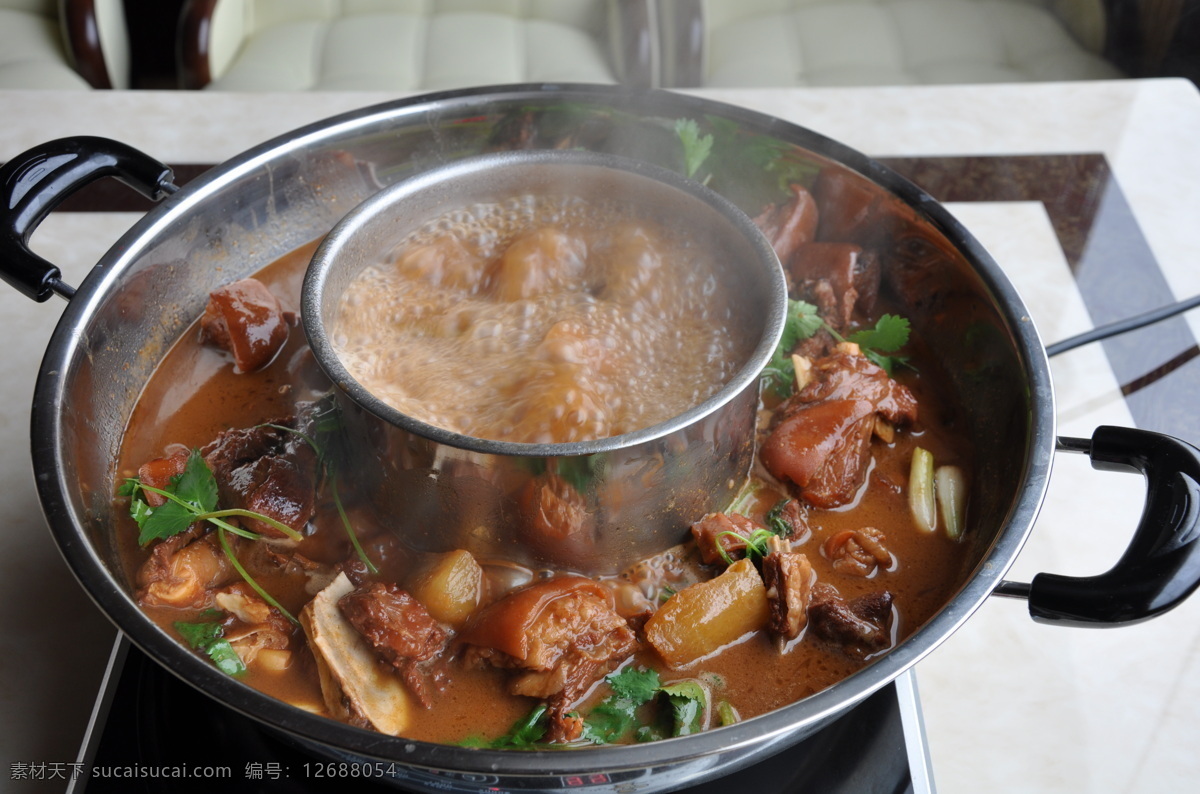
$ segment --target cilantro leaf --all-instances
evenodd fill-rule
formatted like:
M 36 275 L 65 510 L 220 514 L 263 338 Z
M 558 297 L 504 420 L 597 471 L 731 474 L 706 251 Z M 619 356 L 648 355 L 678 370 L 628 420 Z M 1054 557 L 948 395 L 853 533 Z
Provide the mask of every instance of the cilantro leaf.
M 130 512 L 140 529 L 138 543 L 144 546 L 153 540 L 169 538 L 184 531 L 195 522 L 200 514 L 211 512 L 217 507 L 217 486 L 214 476 L 198 450 L 193 449 L 189 455 L 182 473 L 173 479 L 164 491 L 168 497 L 166 503 L 156 508 L 152 507 L 142 498 L 137 498 L 144 490 L 139 481 L 135 480 L 128 481 L 121 491 L 128 491 L 128 483 L 135 483 L 136 492 L 131 501 Z
M 683 148 L 686 176 L 693 178 L 710 153 L 713 145 L 713 138 L 712 134 L 700 135 L 698 124 L 693 119 L 678 119 L 675 123 L 675 130 L 680 139 Z
M 173 624 L 175 628 L 191 647 L 208 655 L 218 669 L 230 676 L 242 674 L 246 671 L 245 665 L 229 641 L 223 638 L 223 628 L 220 622 L 205 622 L 191 623 L 179 621 Z
M 180 500 L 195 506 L 200 513 L 212 512 L 217 508 L 218 492 L 216 480 L 211 470 L 197 449 L 191 449 L 183 472 L 176 481 L 173 477 L 174 493 Z
M 910 324 L 907 318 L 889 314 L 885 314 L 878 320 L 873 328 L 861 330 L 849 336 L 848 341 L 858 344 L 864 354 L 874 363 L 891 375 L 896 365 L 907 364 L 908 358 L 903 356 L 886 356 L 882 354 L 894 352 L 907 344 L 910 334 Z
M 621 738 L 634 726 L 636 719 L 636 706 L 628 699 L 610 696 L 592 709 L 585 722 L 582 737 L 596 744 L 608 744 Z
M 459 743 L 460 746 L 484 749 L 530 749 L 539 743 L 548 729 L 549 707 L 544 702 L 513 724 L 506 734 L 490 741 L 477 736 L 468 738 Z
M 627 698 L 639 704 L 647 702 L 653 698 L 661 685 L 658 673 L 651 669 L 635 669 L 631 667 L 609 675 L 607 679 L 615 694 L 619 697 Z
M 597 744 L 604 744 L 618 740 L 627 734 L 637 721 L 636 713 L 638 708 L 656 697 L 660 689 L 660 678 L 655 670 L 629 668 L 607 675 L 606 679 L 614 693 L 592 709 L 585 722 L 583 737 Z
M 140 502 L 141 507 L 137 509 L 143 520 L 139 521 L 140 531 L 138 541 L 139 545 L 144 546 L 154 540 L 168 538 L 185 531 L 196 521 L 196 513 L 186 506 L 174 501 L 168 501 L 160 507 L 151 508 L 144 502 Z M 134 508 L 131 504 L 131 514 L 134 514 Z M 139 515 L 134 515 L 136 521 Z
M 907 344 L 910 333 L 910 324 L 907 318 L 889 314 L 885 314 L 878 320 L 873 328 L 861 330 L 847 337 L 848 341 L 856 343 L 863 347 L 886 353 L 895 351 Z
M 790 393 L 795 376 L 794 368 L 790 355 L 793 348 L 800 342 L 811 337 L 826 325 L 819 315 L 816 307 L 806 302 L 789 299 L 782 336 L 762 374 L 779 395 L 784 396 Z
M 687 679 L 663 686 L 660 691 L 666 696 L 671 709 L 673 726 L 671 736 L 684 736 L 703 731 L 708 699 L 706 690 L 698 681 Z

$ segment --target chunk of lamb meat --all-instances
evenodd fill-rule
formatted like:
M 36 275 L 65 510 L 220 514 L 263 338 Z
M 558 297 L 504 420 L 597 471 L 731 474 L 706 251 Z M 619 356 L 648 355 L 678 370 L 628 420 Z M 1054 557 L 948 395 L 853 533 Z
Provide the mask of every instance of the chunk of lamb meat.
M 849 655 L 859 659 L 892 646 L 891 624 L 893 595 L 887 591 L 872 592 L 848 601 L 831 585 L 820 583 L 813 588 L 808 610 L 808 618 L 813 633 L 818 637 L 840 648 Z
M 728 514 L 715 512 L 707 514 L 691 525 L 691 532 L 704 563 L 710 565 L 718 562 L 729 563 L 745 556 L 747 545 L 746 540 L 758 529 L 766 529 L 748 517 L 734 513 Z M 723 549 L 725 556 L 720 553 Z
M 439 664 L 448 636 L 445 630 L 414 597 L 394 584 L 370 582 L 339 598 L 338 606 L 345 618 L 368 642 L 382 660 L 396 669 L 409 689 L 426 709 L 431 705 L 430 686 L 440 690 L 444 685 L 444 671 Z
M 516 671 L 509 690 L 514 694 L 546 699 L 550 707 L 549 741 L 560 742 L 574 738 L 577 727 L 565 713 L 597 681 L 631 655 L 637 646 L 636 635 L 614 608 L 612 590 L 593 580 L 571 574 L 533 583 L 512 592 L 475 615 L 462 634 L 465 660 Z
M 228 581 L 234 574 L 234 570 L 218 544 L 215 534 L 195 525 L 186 531 L 158 542 L 152 549 L 149 557 L 138 570 L 136 577 L 137 586 L 136 599 L 142 606 L 164 606 L 180 608 L 206 608 L 212 605 L 214 589 Z
M 764 559 L 762 565 L 762 579 L 767 592 L 769 613 L 768 620 L 768 630 L 775 636 L 785 641 L 789 641 L 798 637 L 809 621 L 807 613 L 815 578 L 814 571 L 805 554 L 775 547 Z
M 802 185 L 792 184 L 790 188 L 793 194 L 792 198 L 788 203 L 780 205 L 769 205 L 753 220 L 768 239 L 781 262 L 787 263 L 801 246 L 815 239 L 818 227 L 819 215 L 817 204 L 812 194 Z
M 273 422 L 255 427 L 225 431 L 200 451 L 218 483 L 220 504 L 226 508 L 241 508 L 266 515 L 300 532 L 315 512 L 316 452 L 297 434 L 279 427 L 296 427 L 302 420 L 291 418 Z M 247 528 L 270 538 L 284 538 L 284 534 L 270 524 L 254 519 L 241 519 Z
M 209 300 L 200 322 L 201 341 L 231 352 L 237 369 L 245 373 L 256 371 L 270 363 L 287 341 L 291 315 L 284 312 L 278 300 L 265 285 L 252 277 L 225 285 L 210 293 Z
M 916 421 L 917 401 L 908 389 L 890 378 L 884 370 L 859 353 L 854 345 L 841 345 L 833 354 L 812 363 L 810 382 L 781 406 L 773 419 L 773 426 L 761 449 L 761 460 L 770 473 L 780 480 L 794 484 L 803 500 L 818 508 L 833 508 L 849 503 L 864 481 L 870 457 L 870 444 L 879 416 L 896 425 Z

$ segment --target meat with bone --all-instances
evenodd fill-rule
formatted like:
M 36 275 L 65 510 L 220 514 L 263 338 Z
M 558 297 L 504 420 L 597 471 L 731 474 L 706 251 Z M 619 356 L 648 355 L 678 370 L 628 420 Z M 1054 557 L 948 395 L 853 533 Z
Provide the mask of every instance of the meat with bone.
M 771 474 L 782 481 L 793 483 L 803 500 L 818 508 L 833 508 L 849 503 L 865 480 L 870 457 L 870 444 L 878 416 L 894 423 L 914 422 L 918 413 L 916 400 L 908 389 L 891 379 L 884 370 L 848 346 L 840 346 L 835 352 L 812 363 L 810 383 L 784 403 L 774 418 L 774 424 L 761 449 L 761 460 Z
M 780 549 L 771 551 L 763 560 L 762 569 L 763 582 L 766 589 L 769 610 L 768 629 L 775 636 L 785 640 L 795 639 L 809 622 L 807 612 L 815 579 L 815 574 L 805 554 Z
M 165 606 L 181 608 L 206 608 L 212 605 L 213 590 L 232 578 L 234 572 L 227 558 L 220 548 L 214 534 L 195 525 L 186 531 L 155 544 L 148 559 L 142 564 L 136 575 L 138 603 L 147 606 Z
M 510 686 L 511 693 L 548 700 L 551 720 L 550 741 L 562 741 L 571 734 L 565 712 L 597 681 L 632 654 L 638 642 L 627 622 L 614 610 L 612 590 L 593 580 L 575 575 L 562 575 L 521 588 L 476 613 L 461 636 L 466 648 L 463 656 L 471 663 L 482 663 L 516 671 Z
M 292 623 L 277 609 L 269 605 L 244 582 L 237 582 L 215 592 L 213 600 L 215 606 L 228 614 L 223 623 L 223 636 L 231 645 L 245 664 L 251 665 L 263 650 L 283 650 L 288 648 L 293 631 Z
M 269 364 L 286 342 L 289 334 L 289 314 L 284 312 L 277 298 L 259 280 L 248 278 L 225 285 L 210 293 L 209 301 L 200 322 L 202 340 L 230 352 L 238 369 L 242 372 L 253 372 Z

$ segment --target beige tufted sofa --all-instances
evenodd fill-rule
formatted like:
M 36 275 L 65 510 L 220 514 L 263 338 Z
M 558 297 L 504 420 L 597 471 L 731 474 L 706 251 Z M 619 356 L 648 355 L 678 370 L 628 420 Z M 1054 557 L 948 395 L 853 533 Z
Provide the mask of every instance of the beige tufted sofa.
M 522 81 L 569 81 L 650 85 L 657 75 L 657 39 L 650 35 L 649 4 L 641 0 L 290 0 L 189 0 L 184 10 L 179 50 L 184 87 L 232 90 L 284 91 L 301 90 L 429 90 Z
M 75 89 L 128 87 L 130 61 L 127 29 L 121 0 L 0 0 L 0 89 Z
M 1122 72 L 1102 57 L 1108 22 L 1103 0 L 657 0 L 661 13 L 664 84 L 675 86 L 822 86 L 1016 82 L 1119 78 Z

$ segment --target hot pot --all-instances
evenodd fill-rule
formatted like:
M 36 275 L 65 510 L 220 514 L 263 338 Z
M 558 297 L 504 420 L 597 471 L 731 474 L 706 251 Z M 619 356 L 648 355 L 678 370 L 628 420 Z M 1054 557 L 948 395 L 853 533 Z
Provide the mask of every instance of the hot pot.
M 386 761 L 400 784 L 436 790 L 523 789 L 669 790 L 739 769 L 810 735 L 932 652 L 993 593 L 1027 597 L 1033 618 L 1075 625 L 1115 625 L 1149 618 L 1181 602 L 1200 582 L 1196 525 L 1200 517 L 1200 452 L 1177 439 L 1129 429 L 1100 427 L 1091 439 L 1056 439 L 1054 401 L 1045 351 L 1019 297 L 1000 269 L 969 233 L 930 196 L 867 157 L 803 128 L 735 107 L 663 92 L 626 93 L 609 86 L 527 85 L 448 92 L 373 107 L 318 123 L 254 148 L 177 190 L 168 168 L 112 140 L 78 139 L 51 142 L 11 161 L 0 172 L 4 203 L 0 258 L 4 278 L 33 299 L 69 298 L 38 375 L 33 412 L 32 455 L 40 497 L 51 530 L 70 567 L 99 607 L 148 655 L 208 695 L 327 757 Z M 955 596 L 925 625 L 862 671 L 809 698 L 733 726 L 655 743 L 567 752 L 503 752 L 427 744 L 368 732 L 300 711 L 227 677 L 158 628 L 136 606 L 112 536 L 114 468 L 123 429 L 145 381 L 170 345 L 201 312 L 210 289 L 248 274 L 325 233 L 355 206 L 405 175 L 495 148 L 551 148 L 569 134 L 571 143 L 684 170 L 674 123 L 702 118 L 721 131 L 719 192 L 752 215 L 781 171 L 763 168 L 765 154 L 781 169 L 844 168 L 862 195 L 887 203 L 888 282 L 910 298 L 905 312 L 920 336 L 933 341 L 966 413 L 978 459 L 971 488 L 967 559 Z M 1089 454 L 1095 467 L 1143 472 L 1149 485 L 1146 510 L 1125 555 L 1110 572 L 1087 580 L 1042 573 L 1027 585 L 1003 581 L 1041 506 L 1055 449 Z M 57 268 L 27 251 L 28 236 L 61 199 L 87 182 L 111 174 L 161 202 L 120 239 L 75 290 L 61 282 Z

